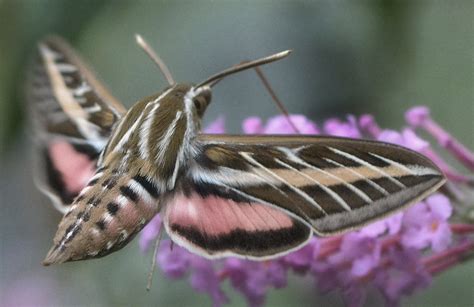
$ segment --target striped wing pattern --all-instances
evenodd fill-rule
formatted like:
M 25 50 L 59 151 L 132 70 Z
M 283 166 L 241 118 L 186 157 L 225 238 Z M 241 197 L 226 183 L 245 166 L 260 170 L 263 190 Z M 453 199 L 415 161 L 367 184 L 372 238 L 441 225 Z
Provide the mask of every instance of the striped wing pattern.
M 290 236 L 289 230 L 302 224 L 321 236 L 330 235 L 359 227 L 402 208 L 422 198 L 439 187 L 445 181 L 441 171 L 428 159 L 417 153 L 395 145 L 378 142 L 327 137 L 247 136 L 201 135 L 199 141 L 200 151 L 181 186 L 182 194 L 190 199 L 188 203 L 199 203 L 200 199 L 218 199 L 223 203 L 231 204 L 238 210 L 251 212 L 243 207 L 263 205 L 288 215 L 294 221 L 290 228 L 276 225 L 267 234 L 267 239 L 275 235 L 275 229 Z M 173 239 L 192 249 L 203 252 L 211 257 L 230 254 L 245 255 L 254 250 L 257 257 L 275 253 L 273 249 L 262 250 L 263 241 L 252 240 L 245 246 L 233 246 L 228 242 L 222 242 L 222 236 L 209 234 L 214 227 L 222 227 L 222 219 L 216 219 L 212 225 L 202 225 L 193 222 L 193 208 L 180 208 L 184 202 L 172 201 L 167 210 L 167 228 Z M 293 231 L 293 245 L 300 245 L 307 237 L 307 233 Z M 258 217 L 248 214 L 250 221 L 257 221 Z M 226 222 L 230 227 L 221 233 L 230 233 L 231 225 Z M 237 230 L 249 230 L 242 226 L 236 226 Z M 252 236 L 252 231 L 246 231 L 248 238 Z M 195 214 L 197 218 L 202 218 L 202 214 Z M 214 246 L 210 253 L 208 246 Z M 289 246 L 281 246 L 282 250 Z M 227 236 L 229 241 L 233 236 Z
M 37 158 L 37 184 L 53 201 L 55 205 L 60 211 L 65 212 L 68 206 L 94 173 L 95 169 L 95 162 L 104 146 L 115 124 L 125 112 L 125 108 L 100 84 L 89 70 L 65 42 L 58 38 L 52 37 L 42 41 L 39 45 L 39 54 L 36 59 L 28 81 L 28 99 L 34 121 L 38 153 Z

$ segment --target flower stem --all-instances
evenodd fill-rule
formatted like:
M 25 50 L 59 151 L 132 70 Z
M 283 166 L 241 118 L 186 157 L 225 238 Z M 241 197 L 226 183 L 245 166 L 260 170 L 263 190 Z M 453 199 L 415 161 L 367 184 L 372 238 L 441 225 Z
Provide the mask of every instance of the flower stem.
M 436 164 L 443 172 L 449 180 L 454 182 L 457 183 L 465 183 L 470 184 L 474 183 L 474 178 L 469 176 L 464 175 L 459 173 L 455 170 L 438 155 L 435 151 L 430 148 L 426 148 L 421 151 L 421 152 Z
M 428 272 L 432 275 L 438 274 L 459 263 L 459 259 L 456 257 L 453 257 L 445 259 L 437 263 L 435 263 L 427 267 Z
M 442 146 L 452 153 L 457 159 L 467 167 L 472 170 L 474 170 L 474 154 L 466 147 L 462 144 L 455 138 L 442 128 L 440 125 L 430 118 L 427 118 L 421 126 L 436 139 L 440 144 Z
M 382 130 L 378 125 L 375 120 L 373 116 L 368 114 L 366 114 L 359 117 L 359 125 L 362 131 L 366 132 L 370 136 L 376 139 L 380 134 L 381 134 Z
M 340 245 L 342 242 L 343 236 L 334 236 L 336 237 L 331 237 L 323 240 L 320 250 L 317 256 L 318 259 L 322 259 L 332 254 L 339 249 Z
M 462 256 L 470 252 L 474 251 L 474 241 L 467 241 L 462 243 L 457 246 L 447 249 L 439 253 L 430 256 L 424 259 L 423 262 L 426 267 L 430 267 L 436 264 L 444 261 L 445 259 L 453 257 L 458 261 L 462 260 Z
M 450 227 L 453 233 L 460 234 L 465 234 L 474 233 L 474 225 L 468 224 L 451 224 Z
M 381 244 L 382 248 L 384 251 L 394 244 L 398 244 L 400 242 L 400 238 L 401 238 L 400 234 L 394 234 L 396 235 L 387 236 L 384 238 Z

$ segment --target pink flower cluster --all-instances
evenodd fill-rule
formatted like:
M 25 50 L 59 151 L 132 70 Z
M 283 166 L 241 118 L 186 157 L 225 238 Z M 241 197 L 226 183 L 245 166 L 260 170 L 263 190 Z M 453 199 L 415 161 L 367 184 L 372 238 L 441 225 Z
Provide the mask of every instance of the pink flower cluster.
M 190 284 L 195 290 L 209 294 L 215 306 L 221 306 L 229 301 L 221 286 L 227 279 L 234 289 L 245 296 L 250 306 L 261 306 L 264 302 L 268 289 L 286 287 L 289 272 L 313 276 L 317 289 L 322 292 L 339 291 L 348 306 L 363 306 L 368 285 L 377 288 L 385 299 L 387 306 L 396 306 L 402 297 L 429 285 L 434 275 L 445 270 L 463 260 L 465 256 L 474 251 L 474 224 L 450 224 L 449 220 L 453 213 L 453 207 L 460 205 L 464 191 L 474 183 L 472 177 L 459 173 L 441 158 L 427 141 L 418 136 L 416 129 L 424 129 L 445 149 L 465 165 L 470 172 L 474 171 L 474 155 L 430 118 L 428 108 L 416 107 L 406 113 L 407 127 L 399 131 L 381 129 L 370 114 L 359 117 L 348 116 L 346 120 L 332 119 L 325 121 L 321 128 L 302 115 L 291 115 L 290 120 L 284 116 L 273 117 L 265 123 L 258 117 L 250 117 L 243 122 L 243 132 L 250 134 L 258 133 L 291 134 L 296 132 L 304 134 L 322 134 L 355 138 L 369 138 L 398 144 L 420 152 L 431 158 L 446 174 L 448 182 L 440 191 L 406 210 L 347 234 L 323 239 L 315 237 L 301 249 L 276 259 L 260 262 L 231 258 L 215 261 L 208 260 L 189 252 L 167 240 L 162 241 L 157 258 L 159 266 L 166 276 L 175 279 L 189 277 Z M 160 217 L 156 216 L 142 232 L 140 241 L 141 250 L 147 251 L 157 237 L 161 223 Z M 224 121 L 221 117 L 206 130 L 210 133 L 223 133 Z

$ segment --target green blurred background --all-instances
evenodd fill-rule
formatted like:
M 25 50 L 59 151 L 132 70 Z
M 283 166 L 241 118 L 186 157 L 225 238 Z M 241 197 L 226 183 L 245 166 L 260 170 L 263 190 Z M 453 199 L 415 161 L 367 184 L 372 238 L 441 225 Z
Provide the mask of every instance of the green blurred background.
M 397 129 L 403 124 L 403 113 L 408 107 L 421 104 L 428 105 L 436 119 L 470 148 L 474 148 L 474 57 L 474 1 L 173 1 L 153 1 L 97 0 L 93 1 L 33 0 L 0 0 L 0 266 L 0 305 L 11 306 L 152 306 L 205 306 L 211 304 L 207 296 L 194 292 L 185 281 L 169 281 L 157 273 L 153 291 L 146 293 L 145 286 L 150 256 L 140 254 L 136 240 L 120 252 L 102 259 L 43 268 L 40 263 L 50 244 L 60 216 L 34 187 L 31 176 L 31 144 L 23 94 L 25 71 L 37 41 L 46 34 L 55 33 L 65 37 L 83 56 L 117 97 L 127 105 L 164 87 L 165 82 L 156 68 L 135 44 L 133 34 L 140 33 L 146 37 L 166 62 L 177 80 L 198 82 L 215 72 L 246 59 L 251 59 L 288 48 L 295 49 L 289 58 L 263 68 L 269 80 L 291 112 L 304 114 L 315 120 L 352 113 L 372 113 L 383 126 Z M 278 113 L 253 71 L 229 78 L 215 88 L 212 105 L 206 116 L 207 123 L 222 114 L 226 117 L 228 131 L 239 132 L 241 120 L 250 115 L 259 115 L 265 118 Z M 473 306 L 474 264 L 466 263 L 434 279 L 432 287 L 403 301 L 405 306 Z M 317 296 L 311 279 L 292 277 L 287 288 L 269 293 L 268 306 L 339 306 L 343 302 L 337 294 Z M 230 290 L 233 306 L 245 305 L 245 301 Z M 381 298 L 374 294 L 368 298 L 367 306 L 378 306 Z

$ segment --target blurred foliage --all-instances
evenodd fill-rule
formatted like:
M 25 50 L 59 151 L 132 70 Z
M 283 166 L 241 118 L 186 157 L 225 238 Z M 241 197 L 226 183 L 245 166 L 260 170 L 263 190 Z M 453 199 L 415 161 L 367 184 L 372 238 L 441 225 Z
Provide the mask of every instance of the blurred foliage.
M 292 112 L 305 114 L 313 119 L 356 113 L 373 113 L 383 126 L 399 127 L 403 122 L 403 112 L 411 105 L 426 104 L 431 108 L 435 118 L 469 147 L 474 148 L 474 73 L 472 56 L 474 52 L 474 1 L 458 1 L 154 1 L 94 0 L 71 1 L 55 0 L 0 0 L 0 151 L 2 212 L 0 221 L 1 255 L 0 281 L 3 297 L 37 277 L 44 293 L 49 293 L 49 305 L 180 305 L 206 305 L 210 302 L 183 283 L 157 278 L 155 291 L 145 294 L 144 287 L 149 257 L 141 255 L 134 243 L 120 252 L 103 259 L 42 269 L 38 264 L 49 245 L 59 217 L 33 187 L 28 156 L 26 104 L 23 95 L 25 73 L 38 40 L 46 34 L 55 33 L 68 39 L 117 96 L 129 106 L 136 100 L 160 90 L 165 84 L 156 68 L 134 44 L 133 34 L 138 32 L 145 36 L 165 60 L 177 80 L 198 82 L 213 73 L 241 61 L 289 48 L 295 49 L 292 57 L 263 68 L 265 73 L 281 98 Z M 211 120 L 224 113 L 231 132 L 239 132 L 241 120 L 247 116 L 276 114 L 277 110 L 254 74 L 249 72 L 228 79 L 216 88 L 212 104 L 206 118 Z M 451 305 L 464 306 L 474 301 L 466 290 L 474 275 L 473 264 L 465 264 L 438 278 L 429 290 L 406 300 L 408 306 Z M 301 305 L 314 305 L 316 300 L 311 281 L 294 278 L 286 289 L 272 293 L 268 306 L 286 306 L 296 301 Z M 341 305 L 341 300 L 335 294 L 316 299 L 320 305 Z M 233 295 L 233 305 L 243 305 L 243 299 Z M 376 306 L 380 300 L 372 298 L 372 305 Z

